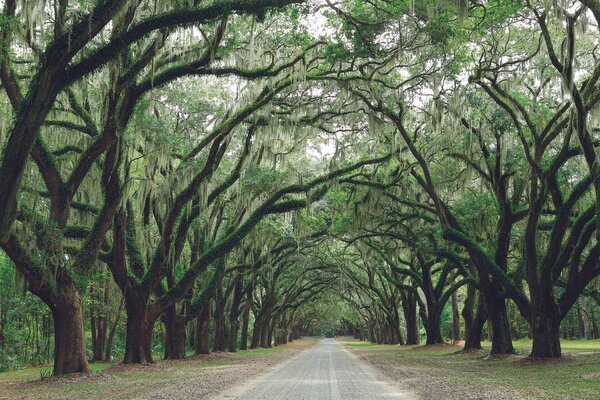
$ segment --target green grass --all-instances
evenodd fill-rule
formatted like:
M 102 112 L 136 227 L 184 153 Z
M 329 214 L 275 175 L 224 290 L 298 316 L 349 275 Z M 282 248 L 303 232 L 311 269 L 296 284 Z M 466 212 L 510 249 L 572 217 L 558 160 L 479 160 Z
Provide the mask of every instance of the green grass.
M 52 370 L 52 365 L 45 365 L 41 366 L 31 366 L 5 372 L 0 372 L 0 382 L 5 381 L 17 381 L 21 382 L 39 380 L 42 374 Z M 285 350 L 280 347 L 274 347 L 272 348 L 261 348 L 248 351 L 239 351 L 235 353 L 231 353 L 230 356 L 242 359 L 277 353 Z M 212 367 L 220 364 L 225 365 L 229 362 L 225 360 L 212 360 L 205 361 L 201 364 L 183 364 L 177 367 L 182 369 L 189 368 L 203 368 Z M 102 371 L 112 366 L 112 364 L 107 362 L 89 363 L 92 372 L 97 372 Z M 162 359 L 162 354 L 157 353 L 153 355 L 158 362 Z M 194 357 L 194 352 L 191 350 L 186 352 L 187 358 Z
M 568 354 L 572 352 L 600 352 L 600 339 L 590 340 L 561 340 L 561 347 L 563 351 Z M 531 350 L 532 343 L 530 339 L 521 339 L 517 340 L 513 340 L 513 345 L 518 352 L 527 355 Z M 491 342 L 482 342 L 483 346 L 486 348 L 491 348 Z
M 343 342 L 348 346 L 353 348 L 362 349 L 381 349 L 381 345 L 374 344 L 366 341 L 359 342 L 361 341 L 357 341 L 355 342 Z
M 5 381 L 16 381 L 20 382 L 29 381 L 39 380 L 42 374 L 52 370 L 52 365 L 45 365 L 43 366 L 27 367 L 16 370 L 5 372 L 0 373 L 0 382 Z M 104 370 L 112 366 L 112 364 L 105 362 L 100 363 L 89 363 L 92 372 L 96 372 Z
M 471 386 L 475 388 L 481 387 L 515 389 L 530 399 L 598 399 L 600 391 L 600 340 L 574 340 L 572 341 L 563 341 L 562 345 L 565 355 L 562 360 L 555 361 L 535 362 L 526 361 L 524 357 L 511 357 L 496 359 L 487 358 L 485 353 L 455 354 L 461 348 L 453 348 L 448 346 L 432 347 L 425 349 L 415 349 L 408 347 L 372 344 L 349 341 L 344 343 L 350 347 L 371 351 L 374 357 L 414 368 L 431 377 L 448 381 L 453 384 Z M 528 354 L 531 347 L 531 340 L 519 340 L 514 342 L 516 349 L 522 354 Z

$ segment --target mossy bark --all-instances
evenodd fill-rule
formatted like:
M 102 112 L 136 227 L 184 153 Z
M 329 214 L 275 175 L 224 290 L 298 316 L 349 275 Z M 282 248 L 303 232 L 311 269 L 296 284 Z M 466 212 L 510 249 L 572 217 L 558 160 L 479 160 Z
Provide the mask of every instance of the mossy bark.
M 54 318 L 55 342 L 54 375 L 61 375 L 80 372 L 87 373 L 91 372 L 87 361 L 86 354 L 83 324 L 83 318 L 81 296 L 73 284 L 69 284 L 61 286 L 61 292 L 53 298 L 53 303 L 50 307 Z

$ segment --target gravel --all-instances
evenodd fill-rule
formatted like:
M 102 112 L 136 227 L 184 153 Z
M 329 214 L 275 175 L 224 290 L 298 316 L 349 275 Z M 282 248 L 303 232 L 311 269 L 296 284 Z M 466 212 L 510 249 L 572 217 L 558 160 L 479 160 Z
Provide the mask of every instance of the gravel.
M 324 339 L 321 343 L 305 351 L 274 369 L 270 372 L 235 390 L 222 394 L 218 399 L 253 400 L 265 399 L 274 400 L 366 400 L 389 399 L 410 400 L 415 399 L 412 395 L 398 387 L 390 384 L 376 371 L 366 363 L 343 348 L 339 343 L 332 339 Z

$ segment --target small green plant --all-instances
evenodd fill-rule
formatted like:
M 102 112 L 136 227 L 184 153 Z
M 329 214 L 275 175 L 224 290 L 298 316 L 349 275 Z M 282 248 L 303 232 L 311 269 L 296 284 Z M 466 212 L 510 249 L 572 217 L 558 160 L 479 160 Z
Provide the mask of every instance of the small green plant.
M 44 369 L 40 369 L 39 374 L 40 372 L 40 380 L 44 380 L 52 376 L 53 374 L 53 369 L 51 368 L 42 368 Z

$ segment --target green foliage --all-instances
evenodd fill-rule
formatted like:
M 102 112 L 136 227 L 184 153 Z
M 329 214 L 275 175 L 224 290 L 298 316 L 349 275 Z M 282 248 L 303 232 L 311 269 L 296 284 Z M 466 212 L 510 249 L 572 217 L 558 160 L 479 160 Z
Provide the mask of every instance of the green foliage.
M 0 372 L 12 370 L 31 363 L 36 364 L 46 363 L 50 361 L 52 343 L 50 339 L 52 324 L 51 315 L 47 307 L 40 299 L 28 292 L 24 296 L 21 288 L 15 287 L 15 268 L 3 253 L 0 253 Z
M 242 186 L 245 192 L 251 196 L 270 192 L 274 190 L 282 177 L 281 173 L 273 169 L 252 165 L 245 172 L 244 178 L 242 181 Z

